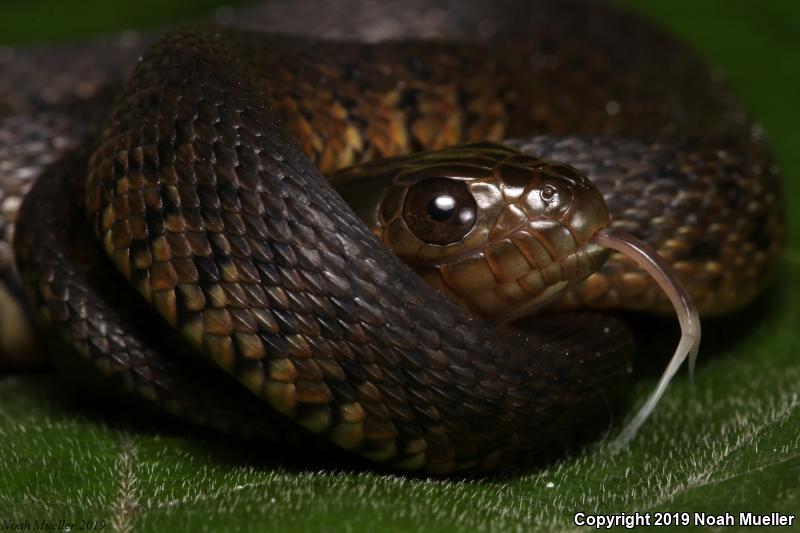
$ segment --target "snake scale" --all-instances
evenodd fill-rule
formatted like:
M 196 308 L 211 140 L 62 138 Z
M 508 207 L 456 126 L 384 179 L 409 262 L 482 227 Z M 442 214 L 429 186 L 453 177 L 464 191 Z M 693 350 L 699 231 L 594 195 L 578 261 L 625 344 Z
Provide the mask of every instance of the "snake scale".
M 53 63 L 52 51 L 22 50 L 4 56 L 0 96 L 4 232 L 16 223 L 15 252 L 19 273 L 54 352 L 78 355 L 72 361 L 168 411 L 217 428 L 271 438 L 312 439 L 307 430 L 373 461 L 434 474 L 493 470 L 513 463 L 603 415 L 625 386 L 633 349 L 630 332 L 621 320 L 588 309 L 670 310 L 662 290 L 628 257 L 602 249 L 591 238 L 606 225 L 650 243 L 673 269 L 703 314 L 720 315 L 747 306 L 764 286 L 781 248 L 783 222 L 779 175 L 760 132 L 716 75 L 675 40 L 633 14 L 600 4 L 579 2 L 449 1 L 393 3 L 351 0 L 340 2 L 273 2 L 232 15 L 224 28 L 188 28 L 139 44 L 129 35 L 121 42 L 74 46 L 63 80 L 42 82 L 42 69 Z M 524 328 L 506 325 L 566 290 L 549 308 L 572 311 L 526 319 Z M 17 199 L 36 180 L 19 213 Z

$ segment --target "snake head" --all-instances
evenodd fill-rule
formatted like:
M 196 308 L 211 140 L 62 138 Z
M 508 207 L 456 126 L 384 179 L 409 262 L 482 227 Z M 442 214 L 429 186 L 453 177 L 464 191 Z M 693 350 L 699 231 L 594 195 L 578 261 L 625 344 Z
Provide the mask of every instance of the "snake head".
M 378 237 L 432 285 L 481 316 L 504 321 L 515 319 L 538 308 L 600 267 L 608 256 L 605 249 L 590 241 L 595 232 L 609 224 L 609 215 L 603 198 L 589 180 L 571 167 L 550 163 L 495 143 L 473 143 L 434 152 L 425 152 L 369 164 L 338 179 L 349 184 L 339 189 L 348 202 L 360 198 L 356 211 Z M 364 204 L 365 190 L 374 187 L 369 205 Z M 356 179 L 370 175 L 369 180 Z

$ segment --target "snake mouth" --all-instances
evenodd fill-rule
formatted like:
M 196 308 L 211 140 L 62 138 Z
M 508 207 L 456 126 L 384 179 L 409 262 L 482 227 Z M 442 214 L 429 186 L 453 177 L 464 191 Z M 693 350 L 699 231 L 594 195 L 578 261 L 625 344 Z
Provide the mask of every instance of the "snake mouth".
M 579 247 L 569 228 L 559 221 L 543 219 L 532 221 L 499 239 L 488 242 L 479 249 L 463 253 L 439 264 L 417 266 L 418 273 L 430 283 L 453 298 L 462 302 L 475 313 L 483 317 L 503 322 L 509 322 L 531 313 L 542 307 L 574 284 L 582 280 L 602 266 L 609 255 L 608 250 L 594 243 L 586 243 Z

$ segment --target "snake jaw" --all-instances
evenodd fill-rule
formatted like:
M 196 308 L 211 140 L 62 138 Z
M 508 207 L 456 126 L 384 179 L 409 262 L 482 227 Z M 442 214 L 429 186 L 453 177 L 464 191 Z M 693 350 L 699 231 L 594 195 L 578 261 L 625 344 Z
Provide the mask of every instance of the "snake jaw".
M 569 228 L 555 220 L 541 219 L 525 223 L 514 230 L 504 234 L 502 238 L 491 240 L 478 250 L 469 250 L 446 261 L 418 265 L 414 268 L 428 283 L 482 317 L 501 322 L 509 322 L 528 315 L 545 306 L 564 292 L 600 268 L 609 256 L 609 250 L 590 242 L 578 247 Z

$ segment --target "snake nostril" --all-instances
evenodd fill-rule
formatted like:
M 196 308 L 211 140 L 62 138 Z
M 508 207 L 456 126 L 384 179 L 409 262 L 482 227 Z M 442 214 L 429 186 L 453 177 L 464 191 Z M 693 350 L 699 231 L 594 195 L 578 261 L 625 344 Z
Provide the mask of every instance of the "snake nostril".
M 551 185 L 547 185 L 541 190 L 540 195 L 541 199 L 546 202 L 550 202 L 554 198 L 556 194 L 556 188 Z

